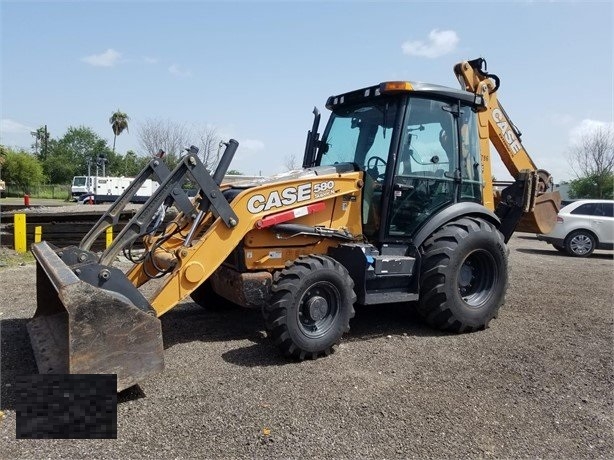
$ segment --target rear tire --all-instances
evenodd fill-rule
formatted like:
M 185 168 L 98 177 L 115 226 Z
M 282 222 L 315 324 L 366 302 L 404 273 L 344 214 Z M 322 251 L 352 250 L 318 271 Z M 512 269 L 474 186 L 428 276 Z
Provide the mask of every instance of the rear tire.
M 565 241 L 565 247 L 566 251 L 570 256 L 577 257 L 586 257 L 592 254 L 596 245 L 595 237 L 590 233 L 584 230 L 576 230 L 568 235 Z
M 422 266 L 421 293 L 418 310 L 428 324 L 438 329 L 453 332 L 470 332 L 485 328 L 504 303 L 508 280 L 507 257 L 508 252 L 503 237 L 493 224 L 478 218 L 464 217 L 445 225 L 428 238 L 421 248 L 423 253 Z
M 328 355 L 339 342 L 343 334 L 349 330 L 349 321 L 354 315 L 353 305 L 357 298 L 353 290 L 354 283 L 347 270 L 338 262 L 327 256 L 311 255 L 301 257 L 276 274 L 274 278 L 270 303 L 263 307 L 263 314 L 269 335 L 285 356 L 296 358 L 302 360 L 307 358 L 315 359 L 320 355 Z

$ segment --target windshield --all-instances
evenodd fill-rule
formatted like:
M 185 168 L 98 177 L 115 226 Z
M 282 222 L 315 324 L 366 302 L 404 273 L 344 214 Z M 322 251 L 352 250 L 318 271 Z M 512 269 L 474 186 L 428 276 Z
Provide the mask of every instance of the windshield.
M 328 165 L 351 162 L 366 170 L 373 166 L 378 166 L 382 175 L 387 160 L 393 131 L 392 127 L 396 118 L 397 102 L 378 99 L 369 103 L 350 107 L 343 107 L 336 109 L 332 114 L 324 134 L 322 141 L 320 165 Z M 375 160 L 379 157 L 381 161 Z
M 77 176 L 73 178 L 73 186 L 85 186 L 86 184 L 86 177 L 84 176 Z

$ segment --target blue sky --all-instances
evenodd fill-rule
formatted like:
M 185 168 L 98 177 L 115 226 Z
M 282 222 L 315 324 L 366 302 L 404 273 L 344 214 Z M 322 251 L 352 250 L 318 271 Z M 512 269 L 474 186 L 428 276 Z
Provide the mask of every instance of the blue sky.
M 595 126 L 613 122 L 613 2 L 387 2 L 331 1 L 143 2 L 37 2 L 1 0 L 1 108 L 0 143 L 29 148 L 33 141 L 29 131 L 46 124 L 53 137 L 61 137 L 69 126 L 88 125 L 111 144 L 113 136 L 107 118 L 118 108 L 130 115 L 130 131 L 117 138 L 117 151 L 138 150 L 138 126 L 148 119 L 165 119 L 195 127 L 212 126 L 225 138 L 236 138 L 241 143 L 232 167 L 246 174 L 269 174 L 284 171 L 284 159 L 291 155 L 302 157 L 306 132 L 311 126 L 314 105 L 328 117 L 324 105 L 328 96 L 389 80 L 426 81 L 458 88 L 452 69 L 456 62 L 481 56 L 488 60 L 488 70 L 501 78 L 500 99 L 510 117 L 523 133 L 522 142 L 538 166 L 551 172 L 557 181 L 574 178 L 566 157 L 578 134 Z M 508 177 L 501 162 L 495 163 L 494 173 L 499 180 Z

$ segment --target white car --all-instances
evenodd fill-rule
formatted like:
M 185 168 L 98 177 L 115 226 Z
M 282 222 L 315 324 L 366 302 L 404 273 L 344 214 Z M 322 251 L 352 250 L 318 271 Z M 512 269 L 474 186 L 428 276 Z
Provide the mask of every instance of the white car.
M 557 217 L 557 222 L 554 228 L 549 234 L 537 235 L 538 239 L 553 245 L 557 250 L 576 257 L 587 257 L 596 249 L 614 249 L 614 200 L 583 199 L 572 202 L 560 210 Z

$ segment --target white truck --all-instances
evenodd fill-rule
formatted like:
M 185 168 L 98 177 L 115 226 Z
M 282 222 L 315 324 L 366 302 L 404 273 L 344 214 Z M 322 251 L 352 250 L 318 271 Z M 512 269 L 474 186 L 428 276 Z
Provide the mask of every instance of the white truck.
M 101 203 L 114 202 L 135 179 L 131 177 L 74 176 L 72 181 L 71 194 L 72 198 L 79 202 L 97 204 Z M 132 202 L 139 203 L 144 203 L 155 191 L 159 187 L 159 183 L 148 178 L 133 197 Z

